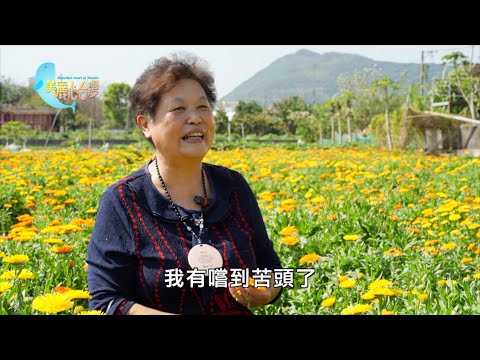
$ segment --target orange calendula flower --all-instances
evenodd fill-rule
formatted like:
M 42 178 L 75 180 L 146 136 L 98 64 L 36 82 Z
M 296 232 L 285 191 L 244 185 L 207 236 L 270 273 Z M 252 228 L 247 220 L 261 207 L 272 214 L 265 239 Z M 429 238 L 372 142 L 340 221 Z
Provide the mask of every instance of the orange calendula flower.
M 72 290 L 71 288 L 62 286 L 57 286 L 54 291 L 58 293 L 62 293 Z
M 412 232 L 416 234 L 420 233 L 422 231 L 419 229 L 414 227 L 410 227 L 409 229 L 408 227 L 408 231 Z
M 290 246 L 292 246 L 300 242 L 300 241 L 301 240 L 294 236 L 285 236 L 284 238 L 280 239 L 280 243 Z
M 298 233 L 298 229 L 296 227 L 292 226 L 288 226 L 284 228 L 279 232 L 280 235 L 287 236 L 294 235 L 292 234 Z
M 93 226 L 95 224 L 95 220 L 91 219 L 88 219 L 84 220 L 84 225 L 87 226 Z
M 66 245 L 64 246 L 54 247 L 50 248 L 50 251 L 57 253 L 68 253 L 72 251 L 73 247 L 72 245 Z
M 312 263 L 320 259 L 321 258 L 319 255 L 312 253 L 314 254 L 308 254 L 303 256 L 300 260 L 300 264 L 308 263 Z
M 57 205 L 51 209 L 53 210 L 51 211 L 56 211 L 61 210 L 65 208 L 65 205 L 63 204 L 59 205 Z

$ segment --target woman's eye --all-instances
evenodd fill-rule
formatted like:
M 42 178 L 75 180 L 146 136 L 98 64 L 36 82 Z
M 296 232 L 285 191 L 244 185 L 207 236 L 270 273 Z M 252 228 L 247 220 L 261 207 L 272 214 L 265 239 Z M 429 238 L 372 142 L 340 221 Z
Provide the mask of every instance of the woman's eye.
M 184 110 L 184 107 L 178 107 L 174 109 L 172 110 L 174 111 L 180 111 Z

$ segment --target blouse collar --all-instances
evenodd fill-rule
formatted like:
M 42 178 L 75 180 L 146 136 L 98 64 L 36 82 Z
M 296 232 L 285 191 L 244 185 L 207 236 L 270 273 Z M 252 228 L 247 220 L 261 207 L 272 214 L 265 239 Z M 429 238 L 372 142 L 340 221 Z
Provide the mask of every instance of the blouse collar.
M 213 191 L 213 198 L 204 210 L 204 220 L 208 223 L 217 223 L 229 214 L 231 206 L 229 200 L 234 182 L 234 180 L 227 168 L 206 163 L 202 163 L 207 177 L 210 181 L 210 184 Z M 133 186 L 133 190 L 139 198 L 139 203 L 147 204 L 154 216 L 158 216 L 167 221 L 172 222 L 179 222 L 178 217 L 168 199 L 163 196 L 155 187 L 152 182 L 148 167 L 152 160 L 149 160 L 145 166 L 141 169 L 144 180 L 139 184 L 126 183 Z M 186 211 L 184 208 L 177 206 L 180 215 L 186 215 Z M 143 186 L 143 189 L 138 188 Z

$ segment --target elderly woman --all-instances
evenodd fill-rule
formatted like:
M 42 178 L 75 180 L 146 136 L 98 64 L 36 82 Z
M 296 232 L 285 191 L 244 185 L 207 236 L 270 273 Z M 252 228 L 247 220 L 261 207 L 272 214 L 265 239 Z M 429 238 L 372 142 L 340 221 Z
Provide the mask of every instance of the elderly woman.
M 212 110 L 216 100 L 213 76 L 206 65 L 193 55 L 158 58 L 137 80 L 130 94 L 131 107 L 138 126 L 145 137 L 154 146 L 154 157 L 141 168 L 108 188 L 100 200 L 96 221 L 88 247 L 88 284 L 91 297 L 89 307 L 112 314 L 252 314 L 249 308 L 271 303 L 279 297 L 282 288 L 274 285 L 272 273 L 282 267 L 268 235 L 255 197 L 243 176 L 237 172 L 226 168 L 201 162 L 213 143 L 215 128 Z M 255 269 L 269 273 L 272 279 L 266 288 L 249 287 L 249 277 Z

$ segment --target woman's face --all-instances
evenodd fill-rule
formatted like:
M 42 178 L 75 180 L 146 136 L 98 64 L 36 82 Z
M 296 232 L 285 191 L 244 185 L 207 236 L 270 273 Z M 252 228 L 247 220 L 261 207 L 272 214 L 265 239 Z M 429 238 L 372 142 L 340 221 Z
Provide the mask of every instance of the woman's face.
M 208 151 L 213 141 L 215 129 L 213 113 L 205 93 L 201 86 L 197 81 L 190 79 L 182 79 L 169 91 L 164 93 L 160 102 L 153 120 L 148 122 L 148 126 L 149 134 L 145 133 L 146 137 L 150 136 L 158 152 L 166 159 L 176 161 L 180 161 L 185 158 L 192 159 L 198 159 L 201 161 Z

